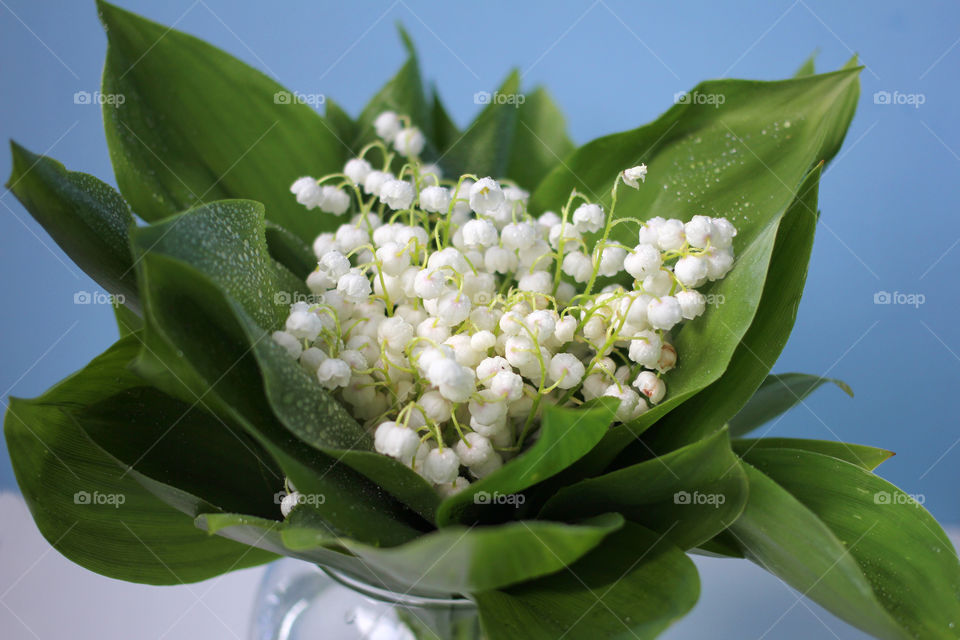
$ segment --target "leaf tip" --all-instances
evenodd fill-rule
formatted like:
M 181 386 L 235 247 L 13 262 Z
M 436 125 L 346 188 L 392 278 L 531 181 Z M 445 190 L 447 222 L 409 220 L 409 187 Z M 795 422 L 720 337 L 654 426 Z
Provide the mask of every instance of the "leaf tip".
M 417 55 L 416 49 L 411 36 L 401 21 L 397 20 L 394 24 L 403 45 L 410 57 L 416 59 Z
M 834 384 L 847 394 L 850 398 L 854 398 L 855 396 L 854 392 L 851 386 L 845 382 L 841 380 L 833 380 Z

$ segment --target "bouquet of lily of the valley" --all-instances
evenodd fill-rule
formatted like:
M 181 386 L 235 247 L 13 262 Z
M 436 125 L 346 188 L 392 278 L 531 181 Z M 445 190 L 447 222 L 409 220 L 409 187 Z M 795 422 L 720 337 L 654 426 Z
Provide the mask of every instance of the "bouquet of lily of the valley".
M 18 481 L 41 532 L 63 555 L 104 576 L 155 584 L 190 582 L 290 555 L 378 588 L 474 600 L 487 638 L 653 637 L 694 606 L 700 585 L 688 552 L 750 558 L 845 620 L 880 638 L 956 638 L 960 612 L 960 568 L 948 539 L 928 512 L 871 471 L 891 453 L 863 445 L 744 435 L 798 403 L 828 379 L 800 374 L 769 375 L 794 323 L 818 217 L 817 192 L 822 168 L 839 150 L 859 96 L 857 63 L 817 76 L 810 65 L 781 82 L 717 81 L 700 84 L 651 124 L 575 147 L 545 90 L 521 93 L 513 73 L 470 125 L 461 131 L 423 87 L 412 45 L 405 65 L 354 119 L 327 97 L 322 118 L 306 100 L 208 44 L 101 3 L 109 42 L 102 91 L 104 119 L 118 190 L 14 144 L 10 189 L 66 252 L 117 300 L 121 339 L 91 363 L 35 400 L 11 400 L 4 428 Z

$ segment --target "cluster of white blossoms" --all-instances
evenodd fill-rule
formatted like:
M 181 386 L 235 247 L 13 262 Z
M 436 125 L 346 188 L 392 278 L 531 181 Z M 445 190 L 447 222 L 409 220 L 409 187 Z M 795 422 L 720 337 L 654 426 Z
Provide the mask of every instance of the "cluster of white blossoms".
M 619 400 L 616 420 L 633 421 L 666 396 L 663 374 L 676 365 L 678 355 L 671 343 L 670 331 L 705 312 L 705 298 L 696 288 L 725 276 L 733 264 L 734 226 L 725 219 L 696 215 L 688 222 L 657 217 L 644 222 L 614 215 L 619 183 L 638 189 L 648 170 L 643 164 L 623 171 L 613 185 L 610 211 L 574 191 L 562 210 L 533 217 L 527 209 L 528 193 L 505 180 L 469 175 L 446 181 L 437 167 L 419 162 L 425 136 L 404 117 L 387 111 L 375 120 L 379 141 L 370 144 L 337 175 L 299 178 L 290 189 L 302 205 L 340 216 L 352 208 L 356 214 L 334 232 L 320 234 L 313 245 L 319 264 L 306 281 L 315 299 L 293 303 L 285 328 L 272 338 L 373 432 L 375 449 L 406 464 L 448 496 L 498 468 L 536 437 L 543 404 L 575 406 L 605 395 Z M 621 224 L 639 225 L 635 247 L 612 240 L 610 231 Z M 383 161 L 379 170 L 365 158 L 375 150 Z

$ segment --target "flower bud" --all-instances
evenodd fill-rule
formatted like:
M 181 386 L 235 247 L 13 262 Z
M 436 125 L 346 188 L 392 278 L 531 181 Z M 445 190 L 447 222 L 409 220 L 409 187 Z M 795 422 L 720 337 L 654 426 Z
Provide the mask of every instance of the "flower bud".
M 345 164 L 343 172 L 347 177 L 357 185 L 362 185 L 369 174 L 372 170 L 370 163 L 362 158 L 353 158 Z
M 286 331 L 274 331 L 271 336 L 274 342 L 286 350 L 289 355 L 294 359 L 299 358 L 302 352 L 302 345 L 298 339 Z
M 427 454 L 423 464 L 423 476 L 427 479 L 435 484 L 447 483 L 455 480 L 459 473 L 460 461 L 455 451 L 448 447 L 441 449 L 433 449 Z
M 664 382 L 653 371 L 641 371 L 632 384 L 642 395 L 647 397 L 651 404 L 657 404 L 662 400 L 666 392 L 666 388 Z
M 455 450 L 462 464 L 469 466 L 480 465 L 484 464 L 494 453 L 493 447 L 489 439 L 477 433 L 467 433 L 464 438 L 455 445 Z
M 659 298 L 655 298 L 648 303 L 647 312 L 648 320 L 651 326 L 656 329 L 669 330 L 673 328 L 682 318 L 682 311 L 679 303 L 676 297 L 670 296 L 666 296 Z
M 591 204 L 583 203 L 574 212 L 572 217 L 573 223 L 577 231 L 584 233 L 593 233 L 598 231 L 603 227 L 605 219 L 603 210 L 601 206 L 597 204 Z

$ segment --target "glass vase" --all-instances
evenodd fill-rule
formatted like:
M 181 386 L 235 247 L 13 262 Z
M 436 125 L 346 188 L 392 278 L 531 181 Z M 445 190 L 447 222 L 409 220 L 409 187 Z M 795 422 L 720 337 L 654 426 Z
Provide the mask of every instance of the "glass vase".
M 287 558 L 271 563 L 262 579 L 254 606 L 249 640 L 478 640 L 482 638 L 476 606 L 471 600 L 461 597 L 440 598 L 418 594 L 415 588 L 404 592 L 375 587 L 329 569 L 323 569 L 308 562 Z

